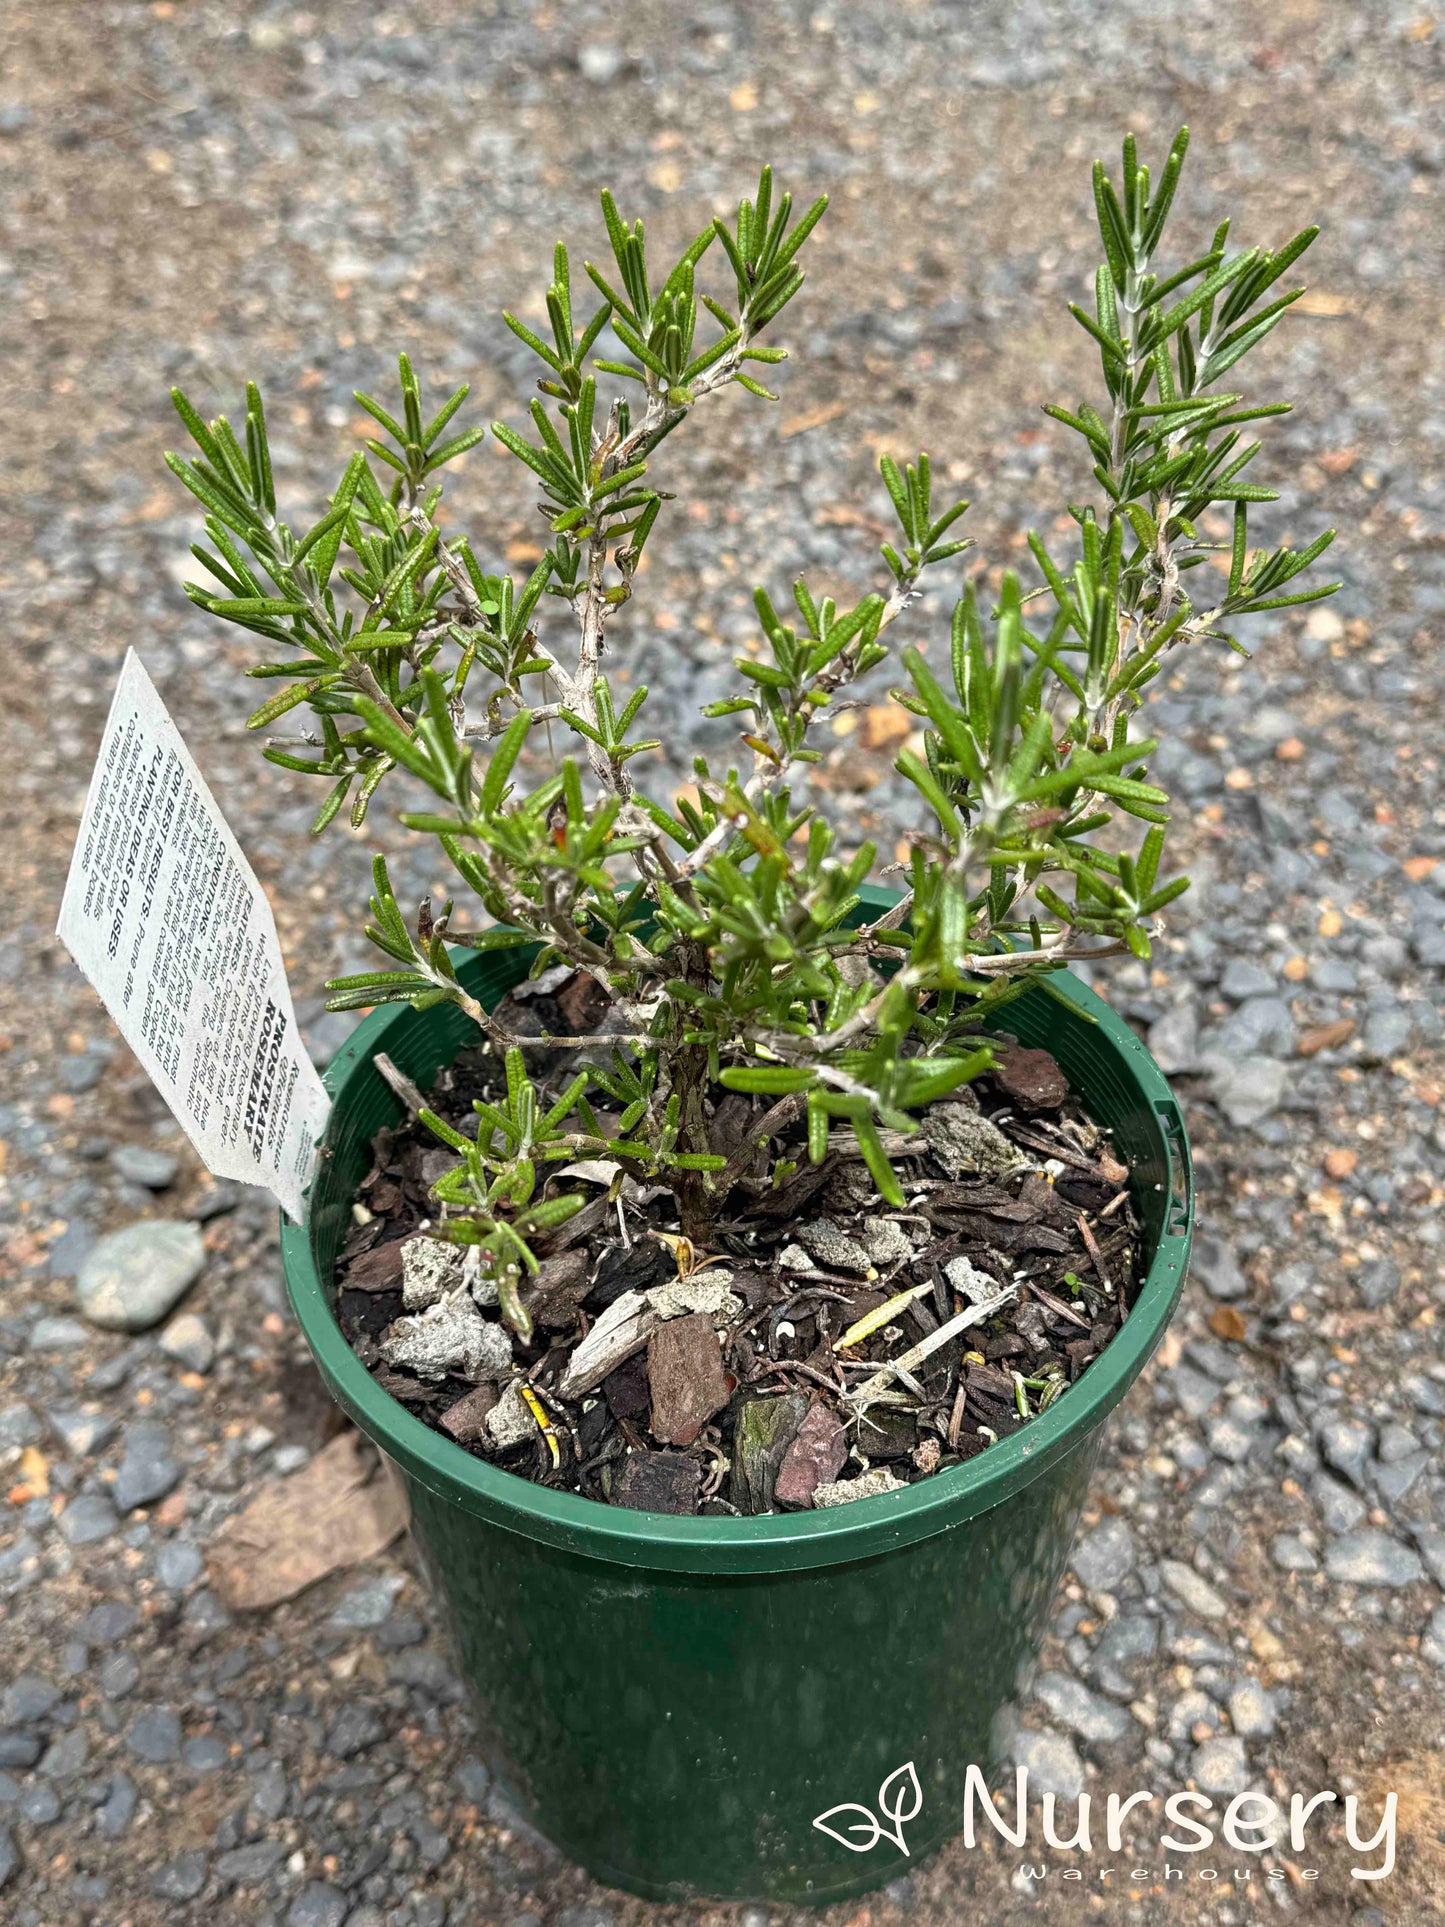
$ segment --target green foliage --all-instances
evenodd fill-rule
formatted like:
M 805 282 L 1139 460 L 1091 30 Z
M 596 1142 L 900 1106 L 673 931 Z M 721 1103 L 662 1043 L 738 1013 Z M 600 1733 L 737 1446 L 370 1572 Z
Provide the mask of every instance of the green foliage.
M 452 1234 L 484 1247 L 515 1321 L 529 1237 L 569 1200 L 535 1201 L 536 1162 L 594 1147 L 677 1192 L 685 1233 L 701 1242 L 738 1174 L 708 1138 L 713 1087 L 758 1094 L 777 1123 L 806 1115 L 810 1156 L 821 1159 L 834 1129 L 852 1134 L 885 1198 L 902 1197 L 880 1133 L 915 1129 L 918 1112 L 985 1066 L 981 1021 L 1064 962 L 1125 951 L 1147 959 L 1155 919 L 1186 884 L 1162 864 L 1171 800 L 1148 772 L 1154 741 L 1133 732 L 1142 696 L 1172 650 L 1234 640 L 1237 621 L 1331 593 L 1293 585 L 1331 541 L 1251 552 L 1247 515 L 1274 492 L 1244 479 L 1259 448 L 1240 431 L 1285 407 L 1221 388 L 1300 294 L 1279 284 L 1315 236 L 1229 253 L 1225 223 L 1203 251 L 1175 266 L 1161 252 L 1187 143 L 1181 131 L 1155 183 L 1127 139 L 1118 183 L 1098 165 L 1093 190 L 1102 248 L 1092 307 L 1071 310 L 1100 352 L 1100 398 L 1046 411 L 1081 437 L 1097 498 L 1068 506 L 1076 535 L 1062 556 L 1031 535 L 1036 585 L 1007 573 L 991 603 L 969 582 L 954 606 L 947 670 L 909 648 L 897 697 L 918 717 L 923 744 L 896 759 L 919 798 L 907 896 L 896 912 L 860 930 L 845 923 L 876 853 L 844 850 L 804 790 L 816 719 L 889 654 L 886 633 L 934 572 L 969 548 L 954 532 L 967 504 L 935 505 L 930 461 L 880 467 L 899 530 L 882 548 L 884 587 L 846 606 L 795 582 L 790 607 L 756 590 L 761 648 L 737 658 L 738 691 L 706 713 L 737 718 L 736 760 L 723 769 L 697 758 L 695 796 L 649 796 L 634 774 L 659 743 L 642 731 L 646 688 L 618 697 L 602 664 L 611 629 L 670 496 L 651 477 L 660 446 L 702 402 L 730 387 L 769 396 L 748 369 L 784 358 L 768 333 L 803 285 L 802 253 L 826 202 L 796 218 L 768 169 L 731 219 L 711 221 L 657 278 L 641 224 L 601 199 L 610 261 L 585 267 L 597 305 L 579 318 L 566 247 L 555 251 L 543 332 L 505 317 L 540 365 L 526 433 L 494 423 L 494 439 L 535 477 L 553 544 L 525 583 L 488 569 L 439 523 L 440 471 L 482 438 L 456 425 L 465 386 L 429 414 L 404 355 L 397 411 L 357 396 L 382 433 L 351 459 L 319 521 L 298 532 L 279 519 L 260 396 L 248 388 L 244 435 L 174 399 L 197 452 L 167 460 L 206 509 L 202 562 L 221 589 L 190 587 L 194 601 L 276 645 L 251 673 L 282 685 L 250 718 L 259 731 L 300 710 L 304 732 L 265 743 L 269 759 L 323 782 L 318 834 L 346 807 L 355 826 L 390 773 L 430 794 L 401 821 L 434 837 L 480 917 L 468 933 L 424 904 L 409 926 L 378 857 L 369 934 L 388 966 L 334 982 L 332 1008 L 456 1002 L 508 1056 L 508 1101 L 481 1111 L 475 1144 L 433 1124 L 463 1159 L 437 1190 Z M 611 999 L 612 1066 L 593 1068 L 544 1114 L 505 1029 L 466 994 L 447 949 L 528 943 L 587 972 Z M 575 745 L 560 761 L 536 756 L 537 732 L 557 726 Z M 541 615 L 562 602 L 576 637 L 566 648 Z M 627 359 L 596 358 L 608 327 Z M 618 1113 L 604 1139 L 591 1098 Z
M 539 1270 L 528 1239 L 562 1226 L 585 1202 L 584 1194 L 565 1194 L 538 1200 L 536 1162 L 576 1156 L 578 1140 L 560 1128 L 579 1103 L 588 1081 L 586 1073 L 579 1074 L 545 1113 L 517 1046 L 505 1051 L 506 1096 L 495 1102 L 475 1102 L 478 1125 L 475 1139 L 465 1136 L 428 1109 L 419 1116 L 434 1134 L 459 1154 L 459 1161 L 434 1185 L 433 1196 L 452 1213 L 440 1226 L 441 1235 L 456 1243 L 479 1248 L 489 1261 L 504 1319 L 527 1338 L 532 1324 L 518 1293 L 523 1275 Z

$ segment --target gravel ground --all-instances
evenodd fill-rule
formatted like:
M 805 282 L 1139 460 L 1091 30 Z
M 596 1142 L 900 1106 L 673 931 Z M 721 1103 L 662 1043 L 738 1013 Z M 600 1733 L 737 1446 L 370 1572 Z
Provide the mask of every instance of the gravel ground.
M 214 411 L 253 373 L 267 388 L 286 498 L 312 511 L 359 426 L 349 391 L 378 382 L 401 344 L 435 380 L 470 377 L 483 409 L 515 411 L 524 356 L 496 316 L 535 299 L 554 235 L 596 248 L 595 190 L 612 181 L 659 232 L 678 237 L 774 156 L 798 190 L 836 195 L 789 338 L 800 351 L 775 416 L 732 396 L 667 448 L 672 473 L 696 492 L 624 633 L 670 745 L 728 681 L 754 580 L 869 583 L 878 450 L 927 446 L 977 503 L 968 523 L 991 565 L 1076 485 L 1041 401 L 1094 391 L 1088 352 L 1062 312 L 1091 259 L 1085 164 L 1132 123 L 1155 152 L 1184 117 L 1197 135 L 1181 220 L 1203 236 L 1227 203 L 1248 240 L 1324 219 L 1311 302 L 1260 357 L 1302 407 L 1271 439 L 1280 532 L 1339 525 L 1340 597 L 1258 636 L 1258 659 L 1181 663 L 1157 697 L 1195 882 L 1153 967 L 1114 971 L 1110 991 L 1180 1081 L 1198 1151 L 1205 1236 L 1176 1331 L 1116 1422 L 1015 1753 L 1059 1793 L 1179 1786 L 1401 1794 L 1399 1869 L 1367 1886 L 1335 1822 L 1320 1850 L 1262 1863 L 1165 1886 L 1157 1848 L 1142 1881 L 1023 1882 L 1017 1854 L 954 1848 L 839 1921 L 1438 1921 L 1444 1912 L 1445 1366 L 1440 1361 L 1445 827 L 1439 757 L 1445 593 L 1445 397 L 1439 338 L 1442 28 L 1413 0 L 1119 4 L 570 6 L 152 4 L 12 5 L 0 89 L 9 777 L 4 790 L 0 1134 L 9 1231 L 0 1335 L 0 1587 L 0 1910 L 14 1927 L 198 1921 L 320 1927 L 731 1922 L 732 1909 L 654 1909 L 597 1888 L 521 1827 L 490 1790 L 426 1592 L 400 1551 L 265 1614 L 230 1617 L 203 1578 L 206 1537 L 271 1474 L 296 1470 L 328 1437 L 329 1409 L 282 1307 L 272 1214 L 264 1199 L 210 1183 L 50 934 L 99 729 L 125 646 L 138 646 L 270 891 L 318 1058 L 345 1032 L 319 1012 L 322 976 L 356 960 L 367 846 L 305 840 L 309 800 L 242 741 L 244 647 L 182 598 L 193 520 L 161 465 L 172 380 Z M 203 1262 L 180 1332 L 115 1338 L 81 1320 L 74 1281 L 98 1237 L 155 1218 L 199 1225 Z M 458 483 L 483 547 L 524 562 L 538 526 L 514 467 L 478 449 Z M 908 818 L 886 758 L 840 742 L 823 780 L 886 851 Z M 1350 1017 L 1344 1045 L 1301 1056 L 1303 1033 Z M 164 1261 L 193 1271 L 196 1237 L 170 1233 Z

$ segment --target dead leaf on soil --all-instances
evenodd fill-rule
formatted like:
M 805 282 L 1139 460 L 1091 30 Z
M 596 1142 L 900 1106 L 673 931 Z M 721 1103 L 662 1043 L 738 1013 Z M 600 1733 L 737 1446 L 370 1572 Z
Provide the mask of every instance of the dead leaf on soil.
M 1305 1057 L 1313 1056 L 1323 1050 L 1338 1048 L 1348 1041 L 1355 1031 L 1356 1025 L 1354 1018 L 1343 1018 L 1333 1022 L 1311 1027 L 1300 1034 L 1296 1047 L 1298 1055 Z
M 374 1557 L 388 1545 L 406 1523 L 406 1504 L 399 1483 L 382 1467 L 356 1431 L 340 1434 L 304 1468 L 290 1477 L 269 1481 L 249 1506 L 223 1523 L 208 1546 L 207 1569 L 212 1586 L 227 1606 L 241 1611 L 268 1608 L 291 1598 L 330 1573 Z

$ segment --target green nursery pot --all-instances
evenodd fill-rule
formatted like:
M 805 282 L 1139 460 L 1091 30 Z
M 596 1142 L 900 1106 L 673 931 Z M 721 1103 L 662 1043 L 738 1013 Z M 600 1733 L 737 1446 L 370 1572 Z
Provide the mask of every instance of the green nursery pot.
M 1147 1050 L 1117 1015 L 1076 979 L 1054 977 L 1073 1007 L 1035 990 L 1007 1007 L 1006 1025 L 1025 1044 L 1048 1048 L 1131 1163 L 1149 1260 L 1145 1284 L 1118 1337 L 1048 1412 L 964 1465 L 887 1495 L 823 1511 L 748 1518 L 646 1515 L 542 1488 L 473 1456 L 420 1421 L 379 1388 L 340 1334 L 332 1309 L 334 1267 L 375 1131 L 399 1116 L 395 1098 L 371 1062 L 380 1048 L 423 1087 L 476 1033 L 456 1009 L 379 1011 L 363 1021 L 326 1073 L 334 1101 L 306 1227 L 282 1226 L 282 1254 L 290 1299 L 331 1394 L 397 1467 L 411 1501 L 411 1528 L 447 1612 L 479 1722 L 481 1747 L 501 1786 L 538 1829 L 599 1880 L 647 1897 L 825 1902 L 884 1884 L 962 1827 L 966 1769 L 993 1760 L 999 1719 L 1034 1652 L 1075 1531 L 1107 1418 L 1150 1357 L 1176 1307 L 1186 1271 L 1194 1210 L 1188 1148 L 1179 1108 Z M 469 955 L 461 978 L 489 1006 L 526 973 L 529 951 Z M 813 1822 L 846 1802 L 878 1812 L 881 1783 L 912 1763 L 919 1798 L 905 1772 L 884 1794 L 880 1826 L 856 1811 Z M 868 889 L 862 914 L 879 915 L 892 894 Z

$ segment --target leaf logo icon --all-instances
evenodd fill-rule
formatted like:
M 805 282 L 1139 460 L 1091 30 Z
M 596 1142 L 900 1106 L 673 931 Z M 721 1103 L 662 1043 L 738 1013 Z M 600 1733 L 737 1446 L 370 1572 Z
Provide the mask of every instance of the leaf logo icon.
M 910 1761 L 886 1777 L 878 1789 L 878 1815 L 865 1805 L 849 1802 L 841 1803 L 815 1818 L 812 1824 L 852 1852 L 867 1852 L 886 1837 L 907 1856 L 909 1851 L 903 1835 L 903 1827 L 917 1817 L 922 1805 L 922 1792 L 914 1764 Z M 847 1821 L 845 1830 L 831 1823 L 845 1815 L 854 1816 Z

